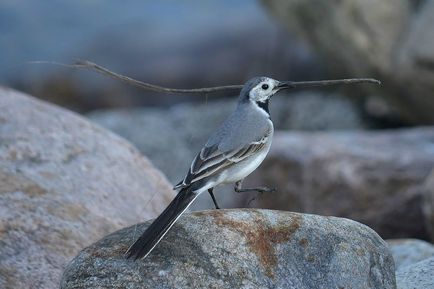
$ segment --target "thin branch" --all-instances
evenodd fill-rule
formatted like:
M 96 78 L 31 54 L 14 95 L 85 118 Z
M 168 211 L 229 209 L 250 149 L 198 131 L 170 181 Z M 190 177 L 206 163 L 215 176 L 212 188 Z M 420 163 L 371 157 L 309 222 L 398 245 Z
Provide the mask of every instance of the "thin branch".
M 191 89 L 184 89 L 168 88 L 144 82 L 113 72 L 106 68 L 89 61 L 85 60 L 79 60 L 73 64 L 67 64 L 55 62 L 47 61 L 33 61 L 27 63 L 34 64 L 50 64 L 62 66 L 70 68 L 83 69 L 88 69 L 109 77 L 116 80 L 119 80 L 127 84 L 131 85 L 148 90 L 159 92 L 174 93 L 183 93 L 202 94 L 225 91 L 233 91 L 237 93 L 242 89 L 243 85 L 233 85 L 212 87 Z
M 67 64 L 49 61 L 32 61 L 27 63 L 32 64 L 49 64 L 78 69 L 87 69 L 109 77 L 116 80 L 119 80 L 127 84 L 135 86 L 140 88 L 157 92 L 177 93 L 203 94 L 226 91 L 232 91 L 233 93 L 237 93 L 242 89 L 243 85 L 234 85 L 210 87 L 205 88 L 187 89 L 168 88 L 144 82 L 113 72 L 108 69 L 90 61 L 84 60 L 79 60 L 73 64 Z M 319 81 L 286 82 L 293 88 L 298 88 L 318 86 L 324 86 L 342 84 L 369 83 L 380 84 L 382 83 L 378 80 L 369 78 L 355 78 L 353 79 L 323 80 Z
M 326 86 L 343 84 L 347 85 L 348 84 L 367 83 L 371 83 L 379 85 L 381 85 L 381 81 L 375 79 L 369 78 L 354 78 L 350 79 L 342 79 L 328 80 L 310 81 L 290 82 L 285 82 L 292 88 L 302 88 L 311 87 Z

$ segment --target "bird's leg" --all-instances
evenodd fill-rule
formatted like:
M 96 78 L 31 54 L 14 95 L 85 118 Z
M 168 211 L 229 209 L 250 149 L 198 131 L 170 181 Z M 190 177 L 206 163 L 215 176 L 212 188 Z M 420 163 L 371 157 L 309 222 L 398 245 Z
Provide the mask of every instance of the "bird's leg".
M 218 205 L 213 193 L 213 188 L 209 188 L 211 189 L 208 189 L 208 191 L 212 199 L 216 209 L 220 209 L 220 207 Z
M 244 192 L 250 192 L 254 191 L 262 193 L 267 192 L 274 192 L 277 190 L 274 188 L 263 187 L 251 188 L 242 188 L 242 184 L 243 180 L 241 180 L 236 182 L 234 188 L 235 192 L 239 193 Z

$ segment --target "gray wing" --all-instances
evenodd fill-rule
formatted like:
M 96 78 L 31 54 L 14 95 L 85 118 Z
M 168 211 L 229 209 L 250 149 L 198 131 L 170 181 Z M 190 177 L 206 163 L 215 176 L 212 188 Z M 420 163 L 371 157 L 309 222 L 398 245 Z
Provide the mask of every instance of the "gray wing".
M 176 189 L 188 186 L 192 183 L 201 180 L 245 159 L 259 151 L 264 147 L 272 136 L 273 126 L 270 120 L 262 114 L 246 107 L 240 108 L 228 118 L 216 132 L 211 136 L 206 144 L 192 162 L 190 169 L 183 181 L 175 186 Z
M 263 138 L 240 147 L 224 152 L 219 149 L 219 143 L 211 146 L 205 146 L 195 158 L 192 163 L 189 171 L 183 181 L 182 181 L 173 188 L 177 189 L 187 187 L 193 183 L 215 174 L 234 164 L 238 163 L 261 150 L 267 143 L 269 136 L 264 136 Z

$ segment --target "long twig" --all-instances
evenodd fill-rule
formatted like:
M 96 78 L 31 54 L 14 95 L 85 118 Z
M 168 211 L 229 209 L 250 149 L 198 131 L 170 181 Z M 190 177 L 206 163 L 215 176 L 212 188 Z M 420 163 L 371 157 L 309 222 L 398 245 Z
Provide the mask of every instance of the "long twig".
M 90 61 L 84 60 L 79 60 L 73 64 L 66 64 L 57 62 L 45 61 L 33 61 L 27 63 L 34 64 L 49 64 L 58 65 L 70 68 L 86 69 L 91 70 L 116 80 L 119 80 L 130 85 L 133 85 L 140 88 L 157 92 L 176 93 L 184 93 L 203 94 L 216 92 L 227 91 L 239 92 L 243 86 L 241 85 L 232 85 L 212 87 L 191 89 L 185 89 L 169 88 L 144 82 L 113 72 L 108 69 Z
M 211 87 L 190 89 L 185 89 L 169 88 L 140 81 L 114 72 L 93 62 L 85 60 L 79 60 L 73 64 L 67 64 L 49 61 L 32 61 L 27 63 L 32 64 L 49 64 L 62 66 L 70 68 L 83 69 L 91 70 L 116 80 L 119 80 L 127 84 L 135 86 L 140 88 L 157 92 L 176 93 L 204 94 L 224 91 L 227 92 L 237 93 L 242 89 L 243 85 L 232 85 Z M 349 79 L 326 80 L 318 81 L 287 82 L 294 88 L 298 88 L 339 84 L 371 83 L 376 84 L 382 84 L 379 80 L 368 78 L 353 78 Z
M 369 78 L 352 78 L 350 79 L 343 79 L 327 80 L 311 81 L 289 82 L 287 82 L 288 85 L 293 88 L 317 87 L 322 86 L 326 86 L 343 84 L 348 85 L 346 84 L 367 83 L 372 83 L 374 84 L 381 85 L 381 81 L 375 79 Z

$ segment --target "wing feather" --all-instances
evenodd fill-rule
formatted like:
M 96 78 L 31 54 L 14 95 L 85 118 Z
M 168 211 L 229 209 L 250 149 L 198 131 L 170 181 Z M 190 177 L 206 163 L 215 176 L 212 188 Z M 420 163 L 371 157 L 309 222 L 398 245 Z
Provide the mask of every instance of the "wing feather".
M 268 139 L 268 135 L 259 140 L 233 150 L 222 152 L 219 149 L 218 145 L 208 146 L 210 147 L 205 146 L 194 159 L 192 163 L 189 171 L 184 180 L 175 186 L 175 189 L 186 187 L 195 182 L 219 172 L 220 171 L 249 157 L 264 148 Z

